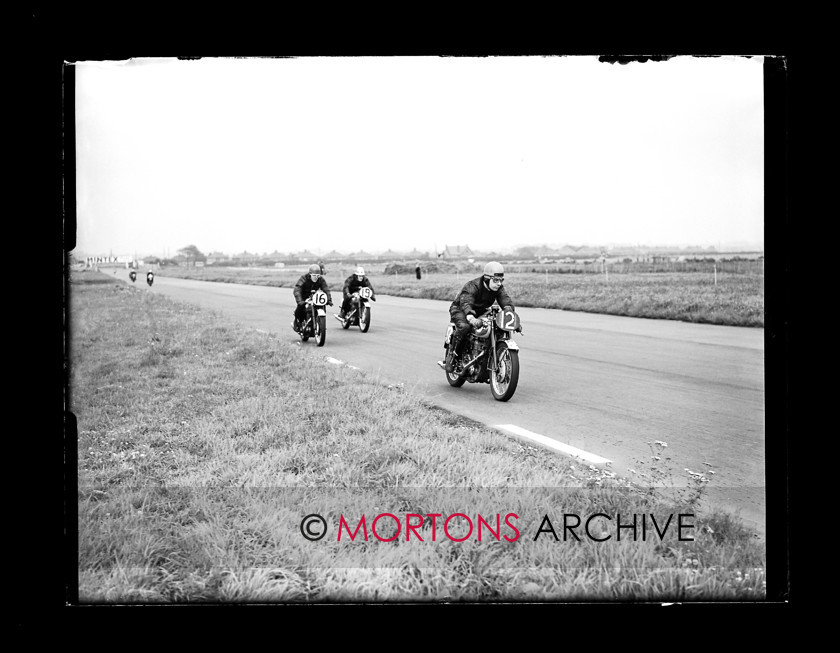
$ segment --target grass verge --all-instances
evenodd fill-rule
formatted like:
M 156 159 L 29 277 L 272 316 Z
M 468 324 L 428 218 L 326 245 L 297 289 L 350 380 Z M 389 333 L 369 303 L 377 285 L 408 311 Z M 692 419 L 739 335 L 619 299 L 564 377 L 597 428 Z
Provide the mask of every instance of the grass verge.
M 78 476 L 79 601 L 85 603 L 237 602 L 620 601 L 762 600 L 765 596 L 765 549 L 752 533 L 729 514 L 700 512 L 696 496 L 662 498 L 656 491 L 519 442 L 426 405 L 406 387 L 386 385 L 372 375 L 326 363 L 315 348 L 303 349 L 220 316 L 95 273 L 84 273 L 70 279 L 69 401 L 77 422 Z M 303 520 L 314 513 L 324 519 L 313 530 L 327 535 L 314 541 L 304 537 Z

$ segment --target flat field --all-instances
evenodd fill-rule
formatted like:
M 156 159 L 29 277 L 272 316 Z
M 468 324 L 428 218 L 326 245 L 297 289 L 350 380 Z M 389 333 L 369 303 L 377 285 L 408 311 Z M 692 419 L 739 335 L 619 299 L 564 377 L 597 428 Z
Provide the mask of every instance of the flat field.
M 664 272 L 635 272 L 633 266 L 620 266 L 617 272 L 576 274 L 553 272 L 512 272 L 507 275 L 505 286 L 516 305 L 637 317 L 745 327 L 764 327 L 764 277 L 759 266 L 744 267 L 745 272 L 715 271 L 710 265 L 706 271 Z M 372 284 L 377 293 L 408 297 L 452 300 L 465 282 L 480 275 L 480 270 L 457 273 L 427 273 L 418 281 L 413 273 L 385 274 L 382 265 L 365 267 Z M 198 267 L 167 266 L 158 271 L 160 275 L 212 281 L 292 287 L 305 269 Z M 351 265 L 328 267 L 326 277 L 332 290 L 339 290 L 353 270 Z

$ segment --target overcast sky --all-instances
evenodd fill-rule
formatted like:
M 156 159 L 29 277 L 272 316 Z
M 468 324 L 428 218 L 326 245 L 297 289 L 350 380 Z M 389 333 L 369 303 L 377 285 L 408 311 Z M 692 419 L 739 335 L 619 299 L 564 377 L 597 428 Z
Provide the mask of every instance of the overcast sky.
M 608 64 L 589 56 L 517 57 L 329 57 L 177 60 L 167 59 L 76 63 L 77 253 L 88 255 L 175 255 L 179 248 L 194 244 L 204 253 L 327 251 L 440 250 L 446 245 L 467 244 L 474 249 L 501 251 L 528 244 L 611 246 L 615 244 L 724 246 L 743 243 L 762 248 L 764 227 L 762 57 L 677 57 L 664 62 Z

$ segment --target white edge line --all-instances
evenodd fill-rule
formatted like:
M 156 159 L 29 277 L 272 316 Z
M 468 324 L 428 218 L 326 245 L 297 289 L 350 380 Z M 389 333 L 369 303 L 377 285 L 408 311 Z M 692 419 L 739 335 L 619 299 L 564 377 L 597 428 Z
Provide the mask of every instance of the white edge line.
M 332 357 L 325 357 L 325 360 L 330 363 L 339 365 L 343 365 L 348 368 L 356 370 L 361 369 L 343 361 Z
M 537 442 L 542 445 L 568 455 L 580 458 L 593 464 L 605 464 L 613 461 L 557 441 L 540 434 L 532 432 L 512 424 L 503 424 L 501 425 L 495 425 L 494 428 L 501 429 Z

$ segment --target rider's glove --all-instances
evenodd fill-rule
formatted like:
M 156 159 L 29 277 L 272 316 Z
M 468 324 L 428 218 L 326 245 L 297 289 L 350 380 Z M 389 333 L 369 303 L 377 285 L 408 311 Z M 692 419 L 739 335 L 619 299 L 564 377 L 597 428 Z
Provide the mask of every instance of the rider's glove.
M 473 326 L 477 323 L 480 322 L 472 315 L 467 315 L 467 320 L 471 326 Z
M 374 301 L 376 301 L 376 297 L 375 296 L 371 296 L 371 300 Z
M 332 300 L 328 301 L 327 305 L 332 307 L 333 306 L 333 302 L 331 301 Z

